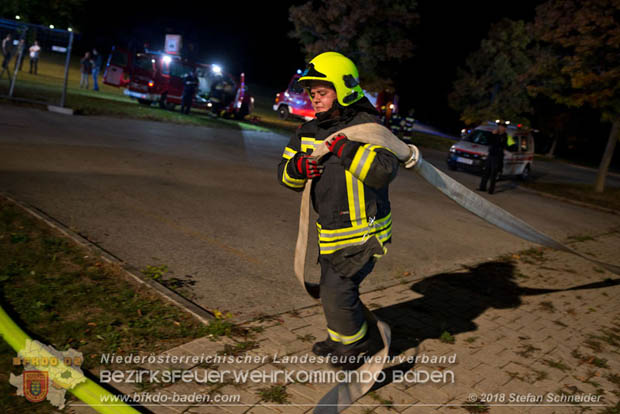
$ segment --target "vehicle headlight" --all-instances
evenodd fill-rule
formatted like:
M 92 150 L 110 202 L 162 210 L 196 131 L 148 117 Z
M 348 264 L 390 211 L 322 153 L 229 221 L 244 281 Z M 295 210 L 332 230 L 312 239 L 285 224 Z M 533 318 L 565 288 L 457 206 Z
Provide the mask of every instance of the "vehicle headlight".
M 453 145 L 449 150 L 450 153 L 454 153 L 455 151 L 455 149 Z

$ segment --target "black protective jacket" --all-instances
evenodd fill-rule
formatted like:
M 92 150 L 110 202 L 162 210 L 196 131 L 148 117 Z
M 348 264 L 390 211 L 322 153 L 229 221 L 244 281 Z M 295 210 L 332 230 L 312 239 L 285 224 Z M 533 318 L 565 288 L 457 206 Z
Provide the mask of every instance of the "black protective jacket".
M 506 133 L 502 134 L 491 134 L 488 139 L 488 144 L 489 148 L 488 157 L 494 157 L 499 160 L 503 160 L 504 156 L 504 150 L 507 144 L 507 134 Z
M 388 194 L 388 185 L 396 176 L 399 166 L 398 158 L 388 149 L 374 145 L 348 141 L 340 158 L 333 154 L 328 154 L 320 160 L 325 169 L 319 178 L 312 180 L 311 190 L 313 206 L 319 216 L 317 224 L 319 235 L 320 255 L 328 255 L 345 248 L 356 248 L 372 238 L 381 246 L 391 240 L 391 215 Z M 278 167 L 278 181 L 291 190 L 300 191 L 305 187 L 306 179 L 298 173 L 293 160 L 298 152 L 310 153 L 330 135 L 346 127 L 366 123 L 377 123 L 377 112 L 367 99 L 363 99 L 347 107 L 342 107 L 338 105 L 315 119 L 300 126 L 285 149 Z M 334 111 L 339 111 L 339 115 L 334 117 Z

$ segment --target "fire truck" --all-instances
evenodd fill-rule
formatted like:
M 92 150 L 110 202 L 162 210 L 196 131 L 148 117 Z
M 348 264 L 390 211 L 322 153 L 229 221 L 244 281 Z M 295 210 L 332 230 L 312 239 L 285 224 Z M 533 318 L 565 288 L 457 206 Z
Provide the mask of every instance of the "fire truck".
M 238 80 L 217 65 L 194 62 L 178 56 L 158 51 L 147 50 L 134 53 L 114 47 L 108 59 L 103 78 L 105 84 L 125 88 L 124 94 L 144 105 L 158 104 L 162 108 L 172 110 L 181 103 L 185 75 L 195 72 L 199 82 L 196 94 L 193 100 L 193 107 L 209 110 L 221 116 L 228 116 L 241 119 L 253 111 L 254 100 L 248 91 L 245 82 L 245 74 L 241 73 Z
M 277 111 L 280 118 L 285 120 L 296 117 L 304 119 L 306 121 L 312 120 L 315 116 L 315 112 L 312 105 L 309 97 L 305 90 L 297 83 L 298 80 L 301 76 L 301 70 L 298 70 L 291 79 L 286 90 L 276 94 L 275 102 L 273 106 L 274 111 Z

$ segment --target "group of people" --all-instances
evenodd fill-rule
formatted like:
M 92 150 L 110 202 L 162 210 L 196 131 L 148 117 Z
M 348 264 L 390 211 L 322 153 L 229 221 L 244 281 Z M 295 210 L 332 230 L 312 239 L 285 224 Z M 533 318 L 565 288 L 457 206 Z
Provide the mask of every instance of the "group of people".
M 103 62 L 102 57 L 96 49 L 92 49 L 92 53 L 88 50 L 80 61 L 80 70 L 81 74 L 80 87 L 88 89 L 91 75 L 93 79 L 93 91 L 99 91 L 98 78 Z M 14 69 L 22 70 L 23 58 L 19 60 L 19 53 L 25 53 L 25 39 L 19 40 L 15 46 L 13 34 L 9 33 L 3 39 L 1 44 L 2 60 L 0 75 L 0 80 L 6 72 L 10 80 L 11 74 L 8 63 L 16 56 Z M 32 45 L 28 48 L 28 54 L 30 62 L 30 69 L 29 74 L 38 75 L 38 64 L 42 50 L 39 42 L 35 40 Z
M 102 57 L 97 50 L 98 49 L 93 49 L 91 55 L 91 51 L 87 51 L 80 61 L 80 69 L 81 75 L 80 84 L 80 88 L 89 89 L 89 80 L 92 74 L 93 82 L 93 90 L 98 92 L 99 88 L 98 83 L 98 78 L 101 67 L 103 62 Z
M 1 48 L 3 58 L 1 68 L 0 77 L 1 79 L 5 72 L 10 80 L 12 74 L 10 73 L 9 64 L 12 58 L 16 55 L 15 64 L 13 70 L 17 69 L 21 70 L 23 63 L 23 56 L 20 60 L 19 55 L 20 51 L 24 53 L 25 39 L 20 39 L 15 47 L 14 43 L 13 35 L 9 33 L 2 41 Z M 30 73 L 36 75 L 38 71 L 38 64 L 41 48 L 39 45 L 38 41 L 34 41 L 28 50 L 30 61 Z

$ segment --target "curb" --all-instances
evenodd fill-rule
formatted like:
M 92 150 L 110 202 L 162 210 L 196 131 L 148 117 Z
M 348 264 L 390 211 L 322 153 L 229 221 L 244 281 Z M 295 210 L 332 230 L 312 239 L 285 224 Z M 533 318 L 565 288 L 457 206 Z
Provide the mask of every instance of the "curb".
M 69 229 L 66 225 L 45 213 L 44 211 L 17 200 L 4 192 L 0 191 L 0 196 L 17 206 L 32 216 L 58 231 L 79 245 L 92 251 L 110 264 L 117 266 L 122 272 L 125 278 L 132 282 L 147 286 L 157 293 L 162 298 L 192 315 L 202 323 L 207 324 L 214 319 L 213 315 L 207 310 L 163 285 L 155 281 L 141 276 L 138 269 L 124 262 L 120 259 L 96 244 L 77 233 Z

